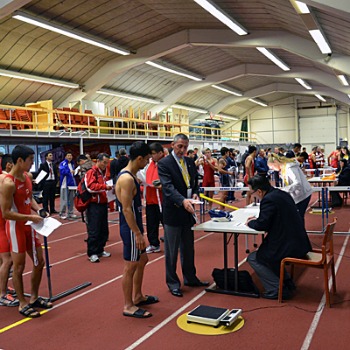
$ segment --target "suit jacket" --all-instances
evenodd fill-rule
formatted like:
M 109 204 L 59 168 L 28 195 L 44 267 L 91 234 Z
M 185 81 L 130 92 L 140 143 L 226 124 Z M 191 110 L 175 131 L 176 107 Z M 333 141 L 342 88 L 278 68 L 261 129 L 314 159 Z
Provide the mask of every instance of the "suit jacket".
M 295 204 L 291 196 L 287 193 L 281 190 L 272 187 L 265 195 L 260 204 L 260 213 L 257 219 L 249 222 L 248 226 L 256 230 L 268 232 L 257 253 L 257 258 L 259 262 L 278 263 L 284 258 L 289 257 L 302 258 L 311 250 L 311 246 L 310 242 Z
M 44 182 L 49 176 L 49 174 L 50 170 L 47 162 L 46 161 L 43 163 L 41 163 L 39 168 L 38 175 L 42 170 L 46 172 L 47 174 L 43 179 L 42 181 Z M 55 179 L 55 180 L 57 184 L 58 179 L 58 175 L 57 166 L 53 163 L 52 162 L 52 166 Z
M 164 224 L 172 226 L 192 225 L 196 222 L 191 214 L 185 210 L 182 204 L 183 200 L 187 198 L 187 187 L 179 166 L 173 155 L 162 158 L 158 163 L 158 170 L 159 178 L 162 184 L 163 199 L 162 204 L 163 216 Z M 198 175 L 194 161 L 190 158 L 184 156 L 190 178 L 190 186 L 192 190 L 192 194 L 198 194 Z

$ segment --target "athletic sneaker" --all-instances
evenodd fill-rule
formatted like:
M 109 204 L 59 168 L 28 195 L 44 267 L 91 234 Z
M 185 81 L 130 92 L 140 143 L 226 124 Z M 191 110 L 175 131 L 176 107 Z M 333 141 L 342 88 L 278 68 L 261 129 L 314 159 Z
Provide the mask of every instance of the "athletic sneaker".
M 19 306 L 19 300 L 14 298 L 12 295 L 8 294 L 4 295 L 0 298 L 0 305 L 3 306 L 14 307 Z
M 90 262 L 95 263 L 101 262 L 100 261 L 97 255 L 95 254 L 91 255 L 89 258 Z
M 67 218 L 67 216 L 65 214 L 61 214 L 59 215 L 62 220 L 68 219 Z
M 78 217 L 78 216 L 74 214 L 70 214 L 68 217 L 68 218 L 73 219 L 77 219 Z
M 146 248 L 146 253 L 155 253 L 160 252 L 160 246 L 155 246 L 151 245 Z
M 98 257 L 102 257 L 106 258 L 111 256 L 111 253 L 104 251 L 100 254 L 98 254 Z

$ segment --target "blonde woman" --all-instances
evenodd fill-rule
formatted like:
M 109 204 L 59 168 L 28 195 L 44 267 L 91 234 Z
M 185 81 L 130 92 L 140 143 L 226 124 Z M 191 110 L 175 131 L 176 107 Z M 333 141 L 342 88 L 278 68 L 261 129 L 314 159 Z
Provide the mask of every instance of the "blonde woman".
M 276 155 L 277 154 L 272 153 L 268 160 L 268 166 L 272 169 L 276 171 L 280 171 L 281 173 L 282 184 L 283 188 L 282 189 L 291 195 L 297 207 L 304 224 L 304 218 L 306 210 L 310 201 L 312 192 L 312 188 L 302 171 L 299 164 L 298 160 Z

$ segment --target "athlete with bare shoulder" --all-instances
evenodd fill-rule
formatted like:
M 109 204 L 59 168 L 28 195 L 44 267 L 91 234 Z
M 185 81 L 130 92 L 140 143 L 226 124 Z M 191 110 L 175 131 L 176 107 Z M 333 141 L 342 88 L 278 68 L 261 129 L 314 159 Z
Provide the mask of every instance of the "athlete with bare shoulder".
M 123 248 L 124 268 L 122 282 L 122 286 L 124 297 L 124 304 L 123 315 L 128 317 L 143 318 L 152 317 L 151 313 L 138 306 L 153 304 L 159 301 L 157 297 L 149 295 L 145 296 L 142 292 L 142 284 L 144 269 L 148 261 L 146 250 L 146 243 L 143 235 L 142 208 L 140 189 L 139 183 L 136 177 L 137 172 L 148 164 L 151 153 L 149 146 L 143 142 L 139 141 L 133 143 L 130 149 L 129 163 L 119 174 L 115 189 L 120 208 L 120 233 L 123 243 Z
M 39 317 L 40 313 L 34 308 L 52 308 L 52 303 L 38 296 L 38 292 L 41 280 L 44 261 L 40 242 L 35 232 L 29 225 L 25 225 L 26 221 L 31 221 L 35 223 L 39 223 L 48 215 L 36 202 L 32 197 L 32 182 L 30 177 L 27 173 L 34 162 L 34 151 L 30 148 L 24 145 L 17 145 L 12 152 L 13 167 L 3 180 L 1 195 L 1 208 L 3 217 L 6 221 L 6 234 L 10 242 L 10 247 L 13 264 L 13 284 L 15 288 L 19 302 L 19 311 L 23 316 L 33 318 Z M 31 278 L 31 294 L 29 304 L 24 296 L 23 279 L 23 273 L 25 266 L 26 252 L 33 262 L 33 268 Z M 32 210 L 36 212 L 35 215 Z

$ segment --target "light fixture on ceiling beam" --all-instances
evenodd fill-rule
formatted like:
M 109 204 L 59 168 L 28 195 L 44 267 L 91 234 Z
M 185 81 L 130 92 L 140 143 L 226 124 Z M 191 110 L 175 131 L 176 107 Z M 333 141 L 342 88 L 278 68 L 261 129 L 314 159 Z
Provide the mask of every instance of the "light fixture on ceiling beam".
M 310 34 L 322 53 L 325 54 L 331 54 L 332 51 L 328 42 L 323 32 L 322 33 L 322 28 L 319 24 L 315 16 L 312 12 L 307 5 L 300 1 L 290 0 L 290 1 L 304 23 Z
M 195 2 L 220 21 L 232 30 L 239 35 L 247 35 L 248 31 L 239 23 L 232 18 L 211 1 L 207 0 L 194 0 Z
M 231 88 L 225 87 L 218 85 L 213 85 L 211 86 L 217 89 L 228 93 L 236 96 L 243 96 L 243 93 L 237 90 L 235 90 Z
M 8 70 L 0 69 L 0 76 L 4 76 L 6 77 L 18 79 L 35 82 L 63 87 L 73 89 L 77 89 L 81 86 L 78 84 L 72 83 L 55 79 L 38 76 L 24 73 L 12 71 Z
M 260 52 L 274 63 L 280 68 L 285 71 L 289 71 L 290 69 L 285 63 L 272 52 L 269 50 L 263 47 L 256 47 L 259 52 Z
M 260 100 L 252 98 L 251 98 L 248 100 L 259 105 L 264 106 L 262 107 L 267 107 L 268 105 Z
M 315 94 L 316 97 L 323 102 L 326 102 L 326 99 L 322 96 L 318 94 Z
M 198 113 L 206 114 L 210 113 L 206 110 L 195 107 L 186 106 L 184 105 L 175 104 L 170 107 L 175 108 L 182 109 Z
M 313 89 L 312 88 L 312 87 L 302 79 L 300 78 L 295 78 L 296 81 L 306 89 L 309 90 Z
M 17 11 L 13 14 L 13 18 L 54 32 L 95 46 L 108 50 L 121 55 L 129 55 L 130 51 L 127 50 L 93 37 L 87 35 L 83 33 L 78 33 L 71 29 L 65 28 L 62 26 L 42 19 L 21 11 Z
M 128 99 L 137 101 L 142 102 L 154 104 L 159 104 L 162 102 L 161 100 L 153 99 L 145 97 L 132 94 L 116 91 L 105 89 L 101 89 L 97 91 L 96 92 L 96 93 L 106 95 L 118 97 Z
M 145 62 L 145 63 L 156 68 L 175 74 L 181 76 L 183 76 L 196 81 L 202 81 L 203 79 L 204 78 L 195 75 L 179 68 L 176 68 L 167 64 L 161 64 L 151 61 L 150 61 Z
M 349 83 L 345 75 L 341 74 L 338 74 L 337 77 L 344 86 L 349 86 Z
M 307 5 L 301 1 L 293 0 L 291 1 L 294 7 L 298 13 L 299 14 L 306 14 L 310 13 L 310 11 Z

